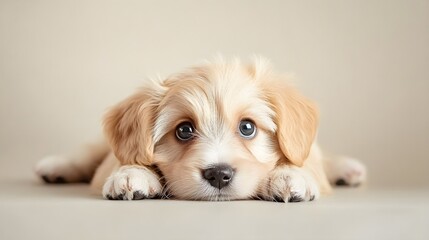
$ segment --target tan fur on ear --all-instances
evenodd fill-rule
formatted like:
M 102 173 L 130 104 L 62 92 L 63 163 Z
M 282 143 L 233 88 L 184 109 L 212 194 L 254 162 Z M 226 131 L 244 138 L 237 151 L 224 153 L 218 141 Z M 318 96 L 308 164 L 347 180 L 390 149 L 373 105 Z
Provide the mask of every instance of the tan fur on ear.
M 152 164 L 154 149 L 153 132 L 156 110 L 160 101 L 161 97 L 157 89 L 150 87 L 141 88 L 138 92 L 124 100 L 112 108 L 106 115 L 104 119 L 104 131 L 109 141 L 115 155 L 123 165 L 129 164 L 148 165 Z
M 308 155 L 316 134 L 318 125 L 318 110 L 314 103 L 304 97 L 296 90 L 286 84 L 285 80 L 280 78 L 280 79 L 267 82 L 267 86 L 268 97 L 276 113 L 277 135 L 280 149 L 289 161 L 295 165 L 302 166 Z

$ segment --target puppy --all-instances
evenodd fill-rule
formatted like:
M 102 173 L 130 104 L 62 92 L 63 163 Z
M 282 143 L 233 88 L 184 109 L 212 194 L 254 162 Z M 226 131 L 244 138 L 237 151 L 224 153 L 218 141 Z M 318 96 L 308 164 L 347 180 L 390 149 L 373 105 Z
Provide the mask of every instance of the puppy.
M 314 103 L 303 96 L 289 84 L 287 78 L 274 73 L 266 60 L 256 59 L 250 64 L 243 64 L 238 60 L 227 61 L 219 59 L 212 62 L 194 67 L 163 80 L 153 80 L 148 82 L 138 91 L 109 110 L 104 119 L 104 130 L 107 141 L 102 140 L 68 157 L 55 156 L 42 159 L 36 167 L 36 173 L 48 183 L 67 182 L 91 182 L 94 188 L 102 189 L 102 194 L 106 199 L 129 200 L 163 197 L 173 197 L 177 199 L 218 201 L 244 199 L 259 199 L 288 202 L 311 201 L 331 191 L 331 185 L 357 185 L 365 181 L 366 171 L 362 163 L 350 158 L 330 158 L 323 155 L 315 140 L 318 124 L 318 111 Z

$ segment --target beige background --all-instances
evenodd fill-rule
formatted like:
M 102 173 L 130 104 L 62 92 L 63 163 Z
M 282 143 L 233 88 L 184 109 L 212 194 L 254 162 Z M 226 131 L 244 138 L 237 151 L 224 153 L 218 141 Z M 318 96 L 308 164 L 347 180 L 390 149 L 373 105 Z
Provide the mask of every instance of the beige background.
M 27 173 L 37 159 L 47 154 L 69 151 L 100 134 L 100 119 L 106 108 L 132 92 L 145 78 L 157 75 L 166 76 L 218 53 L 246 58 L 255 53 L 271 59 L 278 72 L 294 72 L 301 90 L 320 104 L 322 116 L 319 140 L 328 150 L 358 157 L 368 165 L 371 181 L 375 185 L 428 185 L 429 181 L 429 41 L 429 1 L 179 1 L 162 2 L 126 1 L 2 1 L 0 5 L 0 153 L 2 174 L 19 175 L 23 171 Z
M 100 135 L 100 119 L 106 108 L 128 95 L 148 76 L 167 75 L 220 53 L 229 56 L 247 57 L 256 54 L 270 58 L 278 72 L 293 72 L 298 79 L 296 83 L 305 94 L 319 102 L 322 114 L 319 136 L 321 144 L 333 152 L 344 153 L 361 159 L 368 166 L 370 179 L 369 189 L 429 189 L 429 1 L 334 1 L 100 1 L 82 1 L 0 0 L 0 169 L 4 198 L 8 204 L 2 209 L 11 222 L 35 228 L 28 218 L 24 225 L 22 218 L 28 217 L 25 212 L 16 212 L 12 206 L 18 206 L 23 211 L 39 209 L 37 213 L 46 214 L 45 220 L 56 211 L 47 207 L 60 195 L 64 201 L 72 197 L 86 199 L 83 189 L 47 189 L 37 184 L 31 169 L 34 163 L 45 154 L 69 152 L 82 143 Z M 428 215 L 415 215 L 408 205 L 397 208 L 399 202 L 393 202 L 378 213 L 376 209 L 400 193 L 390 192 L 386 196 L 378 192 L 382 197 L 355 199 L 355 205 L 336 205 L 335 201 L 347 199 L 340 197 L 331 202 L 312 205 L 311 211 L 325 211 L 338 224 L 347 224 L 342 220 L 350 211 L 354 224 L 359 219 L 376 224 L 390 222 L 396 231 L 411 221 L 417 221 L 408 230 L 421 226 Z M 43 197 L 49 195 L 46 201 L 34 206 L 16 202 L 16 198 Z M 369 203 L 375 199 L 381 201 L 377 205 L 346 210 L 362 202 Z M 67 208 L 70 215 L 81 206 L 70 203 Z M 250 208 L 235 210 L 246 212 L 258 207 L 257 203 Z M 222 212 L 223 205 L 215 205 L 214 212 Z M 393 234 L 391 229 L 389 238 L 410 235 Z M 354 238 L 364 237 L 365 231 L 360 231 Z M 110 203 L 89 205 L 101 208 Z M 299 216 L 300 210 L 292 208 L 291 212 Z M 420 194 L 402 193 L 410 198 Z M 342 228 L 346 237 L 351 228 Z M 364 213 L 381 215 L 362 217 Z M 305 232 L 305 227 L 300 225 L 299 231 Z M 250 214 L 244 218 L 250 219 L 256 216 Z M 278 213 L 277 207 L 270 211 Z

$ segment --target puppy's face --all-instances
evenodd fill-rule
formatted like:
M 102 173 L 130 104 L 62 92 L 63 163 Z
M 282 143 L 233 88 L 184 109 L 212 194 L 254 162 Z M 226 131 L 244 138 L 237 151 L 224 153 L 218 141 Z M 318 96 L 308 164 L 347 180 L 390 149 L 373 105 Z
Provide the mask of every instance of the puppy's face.
M 259 182 L 274 166 L 280 156 L 275 138 L 276 125 L 273 120 L 275 114 L 261 90 L 260 83 L 254 80 L 244 68 L 212 66 L 204 68 L 195 69 L 188 74 L 181 75 L 165 82 L 168 91 L 159 107 L 159 112 L 155 122 L 155 129 L 154 136 L 156 142 L 154 160 L 164 175 L 170 192 L 178 198 L 191 199 L 227 199 L 248 198 L 254 194 Z
M 106 120 L 106 131 L 118 159 L 124 164 L 156 164 L 165 178 L 167 192 L 177 198 L 184 199 L 217 200 L 246 199 L 257 195 L 260 184 L 279 161 L 287 161 L 300 165 L 305 159 L 314 136 L 316 118 L 315 109 L 282 82 L 275 79 L 263 63 L 247 66 L 236 63 L 226 63 L 220 62 L 191 69 L 184 73 L 176 75 L 160 83 L 154 83 L 123 102 L 110 112 Z M 312 123 L 305 126 L 309 120 Z M 285 124 L 289 126 L 278 126 Z

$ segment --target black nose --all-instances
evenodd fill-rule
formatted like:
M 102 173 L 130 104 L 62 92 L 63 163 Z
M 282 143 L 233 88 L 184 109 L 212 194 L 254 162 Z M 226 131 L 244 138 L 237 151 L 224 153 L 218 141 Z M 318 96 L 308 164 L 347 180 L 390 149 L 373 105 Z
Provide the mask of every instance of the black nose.
M 220 189 L 228 185 L 232 180 L 234 173 L 234 171 L 230 166 L 226 165 L 217 165 L 210 168 L 203 170 L 203 176 L 210 184 L 210 185 L 219 189 Z

